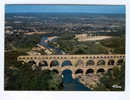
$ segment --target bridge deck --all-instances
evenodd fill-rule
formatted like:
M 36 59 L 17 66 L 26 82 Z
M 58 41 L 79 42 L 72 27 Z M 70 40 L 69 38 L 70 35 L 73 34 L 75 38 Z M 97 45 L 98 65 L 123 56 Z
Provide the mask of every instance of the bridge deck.
M 99 59 L 97 58 L 102 59 L 111 59 L 109 58 L 117 59 L 115 58 L 119 59 L 120 58 L 124 59 L 125 58 L 125 54 L 117 54 L 109 55 L 103 54 L 100 54 L 96 55 L 30 55 L 24 56 L 20 56 L 16 59 L 19 61 L 23 59 Z

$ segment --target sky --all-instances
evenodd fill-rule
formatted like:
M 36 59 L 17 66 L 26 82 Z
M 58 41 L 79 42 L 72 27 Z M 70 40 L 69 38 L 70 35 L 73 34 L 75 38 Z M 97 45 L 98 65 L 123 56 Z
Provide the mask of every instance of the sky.
M 98 5 L 99 6 L 95 5 L 26 5 L 28 4 L 24 5 L 13 5 L 9 4 L 11 5 L 6 5 L 5 8 L 5 12 L 8 13 L 31 13 L 35 12 L 40 13 L 45 12 L 49 13 L 50 12 L 56 12 L 63 13 L 70 12 L 70 13 L 72 12 L 77 13 L 75 12 L 86 13 L 107 13 L 116 14 L 114 13 L 119 14 L 125 14 L 125 6 L 123 5 Z

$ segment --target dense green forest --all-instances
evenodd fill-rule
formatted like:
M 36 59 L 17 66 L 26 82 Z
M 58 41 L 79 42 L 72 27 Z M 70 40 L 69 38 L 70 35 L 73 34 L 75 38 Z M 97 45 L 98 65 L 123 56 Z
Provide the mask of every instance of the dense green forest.
M 103 77 L 100 78 L 100 84 L 98 84 L 96 88 L 93 90 L 98 91 L 122 91 L 123 90 L 124 92 L 125 88 L 125 64 L 123 64 L 123 65 L 119 67 L 118 65 L 118 67 L 114 67 L 113 70 L 114 71 L 110 71 L 104 74 Z
M 15 50 L 28 51 L 32 49 L 32 47 L 36 46 L 36 43 L 37 45 L 40 41 L 42 35 L 26 35 L 22 33 L 18 33 L 20 34 L 16 34 L 6 35 L 5 40 L 5 50 Z
M 46 70 L 42 71 L 39 69 L 33 71 L 31 66 L 33 65 L 29 64 L 25 64 L 17 63 L 14 69 L 13 67 L 13 70 L 8 70 L 6 73 L 7 76 L 5 77 L 8 77 L 8 80 L 5 86 L 5 90 L 61 90 L 63 89 L 62 80 L 61 76 L 60 76 L 56 73 L 52 71 Z
M 46 70 L 42 71 L 41 71 L 38 66 L 36 70 L 32 70 L 32 64 L 28 63 L 22 64 L 21 62 L 17 62 L 17 57 L 21 55 L 23 55 L 26 53 L 23 51 L 24 52 L 20 51 L 11 51 L 9 52 L 5 52 L 5 77 L 4 75 L 5 79 L 5 83 L 4 87 L 5 85 L 5 90 L 62 90 L 63 88 L 62 80 L 61 76 L 56 73 L 53 71 Z
M 125 52 L 125 36 L 124 34 L 119 36 L 112 36 L 112 38 L 104 40 L 93 41 L 89 41 L 83 42 L 79 41 L 76 39 L 74 34 L 72 33 L 66 33 L 62 35 L 61 34 L 60 38 L 57 39 L 56 42 L 57 43 L 49 42 L 49 45 L 51 45 L 61 49 L 62 50 L 66 53 L 69 54 L 111 54 L 109 53 L 114 54 L 124 54 Z

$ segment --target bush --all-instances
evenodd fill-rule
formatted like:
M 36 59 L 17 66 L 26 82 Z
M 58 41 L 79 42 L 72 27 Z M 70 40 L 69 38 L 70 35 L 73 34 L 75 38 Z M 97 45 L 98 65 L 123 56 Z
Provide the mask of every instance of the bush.
M 6 77 L 8 77 L 7 86 L 6 84 L 5 90 L 62 90 L 62 80 L 61 76 L 60 76 L 54 72 L 47 70 L 42 71 L 38 69 L 34 71 L 33 71 L 31 66 L 33 65 L 29 64 L 25 64 L 17 63 L 15 67 L 18 69 L 14 70 L 8 70 L 8 74 L 6 74 Z
M 124 63 L 121 67 L 117 66 L 118 67 L 114 67 L 112 72 L 107 72 L 107 73 L 103 75 L 104 76 L 100 78 L 100 82 L 94 90 L 97 91 L 124 91 L 125 87 L 125 65 Z M 113 86 L 119 86 L 122 88 L 117 88 Z

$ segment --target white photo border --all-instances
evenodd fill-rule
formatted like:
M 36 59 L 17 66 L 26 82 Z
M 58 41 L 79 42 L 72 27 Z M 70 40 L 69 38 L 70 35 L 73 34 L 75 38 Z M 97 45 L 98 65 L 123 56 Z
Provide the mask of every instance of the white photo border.
M 130 60 L 130 45 L 129 47 L 130 39 L 130 33 L 129 35 L 130 30 L 129 25 L 130 27 L 130 10 L 127 9 L 130 9 L 130 4 L 128 7 L 128 0 L 79 0 L 61 0 L 63 1 L 55 0 L 25 0 L 27 1 L 23 0 L 0 0 L 0 39 L 0 62 L 0 99 L 3 100 L 37 100 L 35 99 L 40 100 L 67 100 L 65 99 L 72 100 L 82 100 L 86 99 L 95 100 L 101 99 L 99 100 L 129 100 L 130 98 L 130 66 L 129 68 L 130 63 L 129 58 Z M 125 5 L 126 7 L 126 69 L 125 74 L 126 72 L 125 83 L 126 83 L 125 87 L 125 91 L 119 92 L 120 91 L 114 92 L 106 91 L 102 92 L 98 91 L 97 92 L 93 91 L 72 91 L 53 91 L 55 92 L 49 91 L 5 91 L 4 88 L 4 26 L 5 20 L 4 22 L 5 10 L 5 5 L 8 4 L 83 4 L 105 5 Z M 129 11 L 129 15 L 128 13 Z

